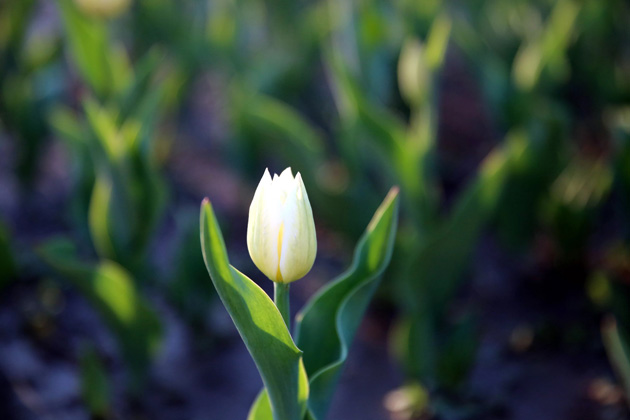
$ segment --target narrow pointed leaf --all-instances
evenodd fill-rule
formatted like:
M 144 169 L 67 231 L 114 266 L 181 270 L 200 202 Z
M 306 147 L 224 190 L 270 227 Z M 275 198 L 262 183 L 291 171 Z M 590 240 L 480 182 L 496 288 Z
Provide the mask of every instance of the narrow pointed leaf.
M 268 295 L 256 284 L 229 264 L 223 238 L 210 202 L 204 199 L 201 209 L 201 241 L 204 260 L 211 278 L 220 298 L 225 306 L 257 366 L 273 407 L 273 420 L 302 420 L 306 407 L 306 401 L 308 397 L 308 386 L 302 362 L 302 353 L 295 345 L 281 315 Z
M 110 89 L 111 76 L 109 72 L 108 57 L 107 32 L 105 24 L 101 21 L 90 19 L 81 14 L 72 0 L 59 0 L 58 2 L 71 56 L 81 76 L 99 96 L 106 96 Z
M 296 341 L 304 353 L 304 362 L 310 382 L 309 415 L 314 419 L 323 419 L 328 409 L 332 395 L 347 356 L 350 345 L 359 326 L 367 305 L 380 282 L 380 276 L 390 261 L 397 226 L 398 208 L 398 188 L 393 188 L 375 214 L 367 229 L 356 247 L 353 263 L 349 269 L 314 296 L 298 316 L 296 332 Z

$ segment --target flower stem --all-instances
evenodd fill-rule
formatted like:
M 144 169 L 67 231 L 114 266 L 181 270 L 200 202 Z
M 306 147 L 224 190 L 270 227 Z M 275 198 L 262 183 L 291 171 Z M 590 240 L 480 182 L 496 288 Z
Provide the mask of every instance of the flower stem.
M 274 301 L 283 318 L 288 329 L 290 330 L 291 327 L 290 322 L 290 314 L 289 291 L 289 284 L 274 282 Z

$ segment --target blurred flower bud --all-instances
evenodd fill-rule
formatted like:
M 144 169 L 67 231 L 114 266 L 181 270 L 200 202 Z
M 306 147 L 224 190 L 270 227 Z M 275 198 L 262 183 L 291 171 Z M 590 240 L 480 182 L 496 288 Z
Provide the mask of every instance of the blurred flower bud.
M 99 18 L 110 18 L 118 16 L 126 11 L 130 7 L 131 0 L 74 0 L 76 4 L 82 12 L 89 16 Z
M 273 180 L 268 170 L 266 170 L 258 186 L 250 207 L 247 234 L 247 243 L 250 255 L 256 266 L 270 279 L 276 282 L 287 283 L 300 279 L 310 271 L 315 259 L 317 245 L 314 222 L 310 203 L 300 173 L 294 178 L 290 168 L 286 168 L 279 176 L 274 174 Z
M 407 103 L 412 106 L 417 106 L 423 103 L 427 100 L 430 81 L 430 71 L 427 66 L 424 47 L 422 43 L 416 39 L 412 38 L 407 40 L 404 44 L 400 54 L 398 65 L 398 81 L 401 94 Z

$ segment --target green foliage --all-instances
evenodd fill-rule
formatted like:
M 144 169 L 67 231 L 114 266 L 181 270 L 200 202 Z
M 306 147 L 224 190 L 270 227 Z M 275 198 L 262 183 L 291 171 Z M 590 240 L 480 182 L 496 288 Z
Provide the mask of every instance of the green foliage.
M 514 163 L 494 214 L 494 222 L 497 227 L 499 237 L 507 244 L 515 249 L 524 249 L 530 244 L 540 224 L 541 218 L 541 206 L 548 193 L 549 189 L 562 167 L 562 155 L 563 143 L 561 135 L 552 127 L 544 127 L 543 134 L 538 135 L 530 130 L 515 129 L 509 133 L 506 138 L 528 143 L 527 149 Z
M 591 232 L 597 211 L 608 196 L 612 182 L 612 173 L 604 161 L 589 162 L 577 157 L 569 164 L 552 184 L 549 198 L 546 203 L 546 219 L 551 227 L 558 242 L 559 248 L 566 257 L 575 259 L 582 256 Z
M 189 212 L 185 211 L 177 215 L 176 220 L 177 231 L 179 232 L 175 246 L 176 250 L 171 277 L 172 281 L 168 284 L 168 294 L 185 318 L 195 326 L 203 326 L 208 317 L 209 309 L 216 300 L 216 292 L 211 282 L 209 282 L 206 268 L 204 264 L 199 237 L 199 223 L 197 210 Z
M 57 38 L 48 34 L 28 30 L 36 5 L 35 0 L 26 0 L 15 2 L 4 2 L 0 7 L 0 119 L 6 134 L 15 137 L 14 142 L 16 150 L 15 168 L 23 184 L 27 185 L 31 184 L 36 173 L 37 165 L 43 142 L 48 131 L 44 115 L 49 103 L 59 95 L 64 80 L 55 80 L 58 76 L 55 66 L 59 55 L 59 46 Z
M 609 121 L 610 129 L 613 135 L 614 142 L 615 158 L 613 162 L 614 178 L 614 188 L 619 194 L 623 214 L 629 214 L 630 208 L 630 108 L 622 108 L 614 111 L 609 117 Z M 625 224 L 624 239 L 626 243 L 630 242 L 630 219 L 626 217 Z
M 239 156 L 257 154 L 261 158 L 272 160 L 278 159 L 288 166 L 299 168 L 305 183 L 310 186 L 309 191 L 316 212 L 324 217 L 331 226 L 352 233 L 361 232 L 369 217 L 363 205 L 358 204 L 358 199 L 364 202 L 369 191 L 365 191 L 362 185 L 352 184 L 346 166 L 342 164 L 338 165 L 327 161 L 324 133 L 287 104 L 269 96 L 252 92 L 234 89 L 232 96 L 232 118 L 243 142 L 249 141 L 249 150 L 239 150 Z M 338 208 L 348 208 L 353 211 L 339 213 Z M 247 167 L 254 167 L 249 161 Z
M 99 98 L 103 99 L 111 97 L 123 85 L 131 70 L 130 66 L 122 50 L 110 46 L 106 22 L 96 18 L 89 18 L 79 11 L 73 0 L 59 0 L 57 3 L 60 8 L 69 49 L 75 65 L 82 78 Z
M 201 221 L 202 243 L 206 265 L 219 294 L 257 365 L 266 388 L 258 397 L 249 414 L 249 420 L 263 420 L 302 419 L 308 405 L 308 419 L 324 419 L 350 346 L 367 306 L 379 282 L 379 277 L 390 261 L 397 224 L 398 190 L 393 189 L 376 212 L 364 235 L 357 246 L 353 263 L 349 270 L 340 276 L 315 295 L 298 315 L 295 340 L 302 350 L 296 347 L 276 306 L 258 286 L 229 265 L 222 237 L 210 204 L 206 199 L 202 205 Z
M 273 408 L 275 420 L 301 420 L 306 410 L 306 403 L 308 396 L 308 382 L 302 359 L 302 352 L 295 345 L 278 309 L 264 291 L 251 280 L 230 265 L 221 232 L 212 207 L 207 199 L 202 204 L 200 221 L 202 248 L 206 266 L 220 298 L 228 311 L 258 368 Z
M 610 361 L 618 376 L 620 381 L 626 392 L 626 398 L 630 398 L 630 337 L 628 334 L 628 330 L 620 329 L 618 324 L 612 316 L 603 322 L 602 331 L 603 339 Z
M 116 336 L 123 357 L 131 373 L 130 386 L 132 391 L 138 392 L 144 381 L 151 360 L 156 351 L 161 340 L 162 330 L 159 318 L 149 302 L 141 295 L 131 275 L 119 265 L 111 261 L 104 260 L 95 264 L 84 263 L 80 260 L 73 245 L 65 239 L 51 239 L 38 249 L 38 253 L 44 261 L 71 282 L 90 302 L 97 310 Z
M 394 298 L 402 313 L 392 341 L 410 376 L 430 391 L 459 390 L 475 357 L 477 329 L 473 309 L 455 304 L 480 237 L 489 224 L 512 249 L 527 251 L 541 231 L 553 234 L 561 258 L 593 264 L 604 274 L 590 286 L 601 306 L 613 311 L 620 328 L 604 328 L 616 365 L 623 355 L 628 293 L 622 288 L 630 229 L 630 137 L 629 6 L 626 0 L 472 0 L 465 2 L 394 0 L 291 2 L 212 0 L 137 0 L 124 18 L 111 22 L 88 17 L 70 0 L 57 0 L 64 39 L 41 29 L 38 1 L 18 0 L 0 3 L 0 117 L 4 137 L 14 140 L 10 162 L 24 182 L 34 179 L 38 156 L 51 129 L 70 152 L 74 185 L 70 216 L 83 244 L 91 244 L 101 261 L 85 264 L 66 245 L 54 242 L 43 247 L 50 264 L 96 304 L 119 338 L 125 357 L 134 370 L 146 370 L 151 346 L 126 344 L 140 327 L 125 325 L 125 305 L 141 301 L 139 285 L 158 274 L 146 256 L 165 210 L 168 194 L 162 171 L 168 149 L 171 119 L 190 110 L 183 101 L 201 77 L 220 82 L 211 92 L 228 116 L 229 143 L 217 141 L 236 152 L 226 166 L 248 176 L 264 165 L 289 165 L 301 170 L 316 212 L 327 226 L 353 238 L 359 236 L 388 185 L 400 185 L 401 226 L 387 276 L 395 280 L 385 294 Z M 204 249 L 215 283 L 242 333 L 275 343 L 279 354 L 290 354 L 282 374 L 273 375 L 273 364 L 260 351 L 254 356 L 268 385 L 292 377 L 269 395 L 285 416 L 298 418 L 307 406 L 309 418 L 323 418 L 357 325 L 391 253 L 389 233 L 371 233 L 361 238 L 352 268 L 318 294 L 301 314 L 294 343 L 282 328 L 270 329 L 278 317 L 267 297 L 229 266 L 210 204 L 202 210 L 212 249 Z M 440 98 L 443 68 L 447 57 L 454 66 L 473 67 L 486 104 L 470 103 L 486 112 L 500 143 L 458 196 L 444 200 L 441 181 L 450 168 L 441 166 L 438 127 Z M 170 296 L 191 318 L 203 319 L 214 291 L 203 270 L 196 228 L 188 224 L 177 247 L 171 282 L 153 280 L 156 285 L 168 284 Z M 601 262 L 587 254 L 600 210 L 610 197 L 626 206 L 614 215 L 624 219 L 623 242 Z M 19 274 L 7 233 L 0 227 L 0 285 Z M 270 419 L 271 403 L 263 392 L 252 409 L 250 418 Z M 257 303 L 239 302 L 232 288 L 239 286 Z M 100 387 L 95 363 L 85 365 L 95 389 Z M 96 413 L 103 410 L 99 392 L 87 398 Z M 258 315 L 273 334 L 268 338 L 256 330 Z M 112 299 L 114 285 L 134 298 Z M 308 403 L 305 394 L 304 372 L 311 382 Z M 147 335 L 159 336 L 156 318 Z M 64 103 L 51 104 L 65 94 Z
M 105 99 L 100 103 L 88 95 L 83 101 L 84 115 L 78 115 L 63 106 L 56 107 L 49 115 L 51 126 L 64 141 L 72 153 L 76 167 L 76 182 L 77 194 L 74 201 L 73 211 L 78 229 L 89 231 L 90 237 L 99 255 L 118 262 L 136 274 L 146 270 L 145 253 L 162 215 L 167 196 L 165 183 L 160 172 L 161 160 L 160 151 L 161 143 L 155 139 L 159 121 L 179 83 L 177 75 L 168 73 L 158 81 L 156 74 L 163 59 L 157 51 L 151 51 L 137 62 L 135 70 L 129 69 L 117 75 L 121 80 L 117 86 L 107 85 L 111 90 L 106 95 L 98 93 L 98 86 L 92 86 L 95 93 Z M 72 5 L 64 3 L 64 8 L 81 23 L 84 18 Z M 85 74 L 86 78 L 90 84 L 93 77 Z
M 152 127 L 147 127 L 148 121 L 144 121 L 145 125 L 141 125 L 133 120 L 126 121 L 122 126 L 116 126 L 116 115 L 88 100 L 85 107 L 88 122 L 93 130 L 93 159 L 96 173 L 89 210 L 89 223 L 91 236 L 99 255 L 119 262 L 133 271 L 141 269 L 145 251 L 162 213 L 166 197 L 164 184 L 150 151 L 143 148 L 145 140 L 152 135 Z
M 8 231 L 2 223 L 0 223 L 0 290 L 10 282 L 18 273 L 16 264 L 11 247 L 11 245 Z
M 82 397 L 92 416 L 98 418 L 107 418 L 111 403 L 111 390 L 105 368 L 97 353 L 90 347 L 84 350 L 80 357 L 81 385 Z
M 279 152 L 283 161 L 290 165 L 298 167 L 307 181 L 314 180 L 319 165 L 321 165 L 324 157 L 324 141 L 322 133 L 315 128 L 298 113 L 290 107 L 280 101 L 266 95 L 241 92 L 232 94 L 233 117 L 236 126 L 249 138 L 265 139 L 265 148 L 271 148 Z
M 308 405 L 312 419 L 321 419 L 325 417 L 350 347 L 365 311 L 380 281 L 380 276 L 388 265 L 391 258 L 398 219 L 398 189 L 392 189 L 378 209 L 356 247 L 353 262 L 350 268 L 317 293 L 298 314 L 295 334 L 297 346 L 304 351 L 304 362 L 310 385 L 310 392 Z
M 523 154 L 527 152 L 528 143 L 514 139 L 485 160 L 476 179 L 461 193 L 450 214 L 434 232 L 405 253 L 408 264 L 399 281 L 400 301 L 406 311 L 393 337 L 394 350 L 403 361 L 409 373 L 432 390 L 457 389 L 462 385 L 473 361 L 476 349 L 474 318 L 469 315 L 462 315 L 458 318 L 450 317 L 452 303 L 470 264 L 473 252 L 481 232 L 493 213 L 508 176 Z

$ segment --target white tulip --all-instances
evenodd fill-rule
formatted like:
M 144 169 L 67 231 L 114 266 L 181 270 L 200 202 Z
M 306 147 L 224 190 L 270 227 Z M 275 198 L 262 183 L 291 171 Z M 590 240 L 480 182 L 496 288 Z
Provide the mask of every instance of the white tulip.
M 268 170 L 266 170 L 256 190 L 250 207 L 247 234 L 247 243 L 250 255 L 256 266 L 271 280 L 281 283 L 289 283 L 305 276 L 311 269 L 316 256 L 317 244 L 314 221 L 310 204 L 300 173 L 294 178 L 290 168 L 286 168 L 279 177 L 276 173 L 272 179 Z

